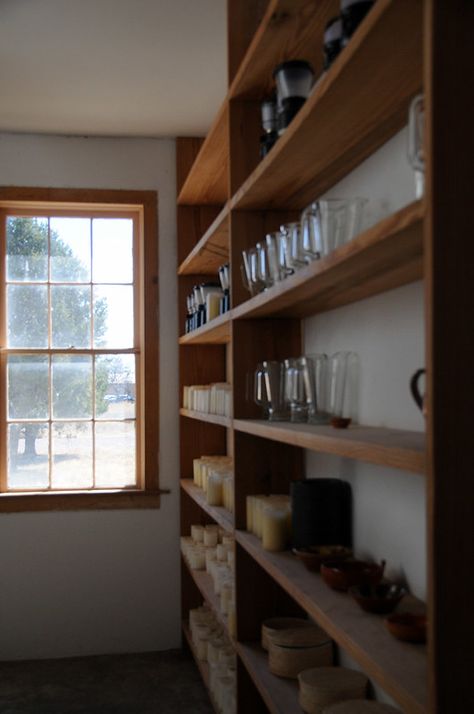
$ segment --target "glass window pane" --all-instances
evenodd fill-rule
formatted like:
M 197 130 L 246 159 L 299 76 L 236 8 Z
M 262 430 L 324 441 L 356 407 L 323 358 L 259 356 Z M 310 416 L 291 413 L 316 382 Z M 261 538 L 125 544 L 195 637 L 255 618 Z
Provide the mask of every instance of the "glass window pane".
M 7 217 L 7 280 L 14 281 L 48 281 L 48 219 L 40 217 Z
M 135 422 L 103 422 L 95 424 L 95 465 L 96 473 L 95 482 L 97 488 L 122 488 L 136 485 L 135 464 Z
M 95 286 L 94 291 L 94 347 L 111 348 L 117 349 L 133 347 L 134 337 L 133 298 L 133 286 Z
M 90 228 L 90 218 L 83 218 L 56 217 L 50 219 L 51 243 L 51 280 L 62 282 L 90 282 L 91 249 Z
M 92 424 L 88 422 L 77 423 L 70 422 L 52 424 L 52 489 L 78 489 L 91 488 L 93 484 L 92 465 Z
M 7 289 L 8 346 L 15 348 L 48 348 L 48 295 L 46 286 L 26 286 L 10 285 Z
M 8 357 L 7 367 L 8 375 L 8 419 L 49 419 L 49 380 L 48 357 L 39 355 L 17 355 Z
M 92 358 L 87 355 L 54 355 L 52 359 L 52 386 L 53 418 L 73 419 L 86 418 L 92 418 Z
M 48 464 L 49 458 L 49 436 L 47 423 L 11 423 L 8 427 L 8 461 L 7 484 L 9 489 L 24 489 L 28 490 L 49 488 L 49 468 Z
M 104 355 L 96 357 L 95 363 L 96 418 L 101 419 L 131 419 L 135 417 L 135 355 Z
M 91 341 L 91 322 L 90 287 L 66 286 L 52 286 L 51 291 L 52 323 L 52 346 L 58 348 L 66 347 L 89 348 Z
M 133 219 L 117 219 L 105 218 L 103 219 L 93 219 L 92 224 L 93 246 L 93 283 L 131 283 L 133 279 Z

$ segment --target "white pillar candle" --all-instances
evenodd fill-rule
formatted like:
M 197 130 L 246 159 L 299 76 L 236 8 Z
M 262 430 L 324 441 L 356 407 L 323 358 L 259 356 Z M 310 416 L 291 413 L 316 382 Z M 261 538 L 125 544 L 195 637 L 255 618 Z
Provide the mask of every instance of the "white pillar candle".
M 288 537 L 288 527 L 287 510 L 274 507 L 268 506 L 263 509 L 262 518 L 262 545 L 265 550 L 272 551 L 281 551 L 286 548 Z
M 209 529 L 206 527 L 204 531 L 204 537 L 203 541 L 205 546 L 214 548 L 217 546 L 218 538 L 218 533 L 217 529 Z
M 206 553 L 205 557 L 206 561 L 206 572 L 210 574 L 211 574 L 211 563 L 213 562 L 217 562 L 217 557 L 216 548 L 214 547 L 210 547 L 206 548 Z
M 236 606 L 235 595 L 230 600 L 228 604 L 228 614 L 227 621 L 229 633 L 231 637 L 236 638 L 237 634 L 236 629 L 237 629 L 236 616 Z
M 204 538 L 204 526 L 200 525 L 192 525 L 191 528 L 191 536 L 195 543 L 202 543 Z
M 223 482 L 221 474 L 215 471 L 210 471 L 207 481 L 207 485 L 206 496 L 208 504 L 214 506 L 222 506 L 223 500 Z

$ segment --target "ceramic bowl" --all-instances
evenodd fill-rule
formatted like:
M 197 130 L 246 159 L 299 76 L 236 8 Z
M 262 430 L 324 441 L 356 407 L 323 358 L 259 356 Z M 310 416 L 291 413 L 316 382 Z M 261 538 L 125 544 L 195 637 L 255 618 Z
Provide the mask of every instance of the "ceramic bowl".
M 338 545 L 324 545 L 322 546 L 310 546 L 306 548 L 293 548 L 293 552 L 303 563 L 308 570 L 315 572 L 319 572 L 322 563 L 327 561 L 338 562 L 345 560 L 352 556 L 352 550 L 344 546 Z
M 426 615 L 414 613 L 396 613 L 386 618 L 384 622 L 387 628 L 392 635 L 398 639 L 409 642 L 418 643 L 422 643 L 426 641 L 426 636 L 427 620 Z
M 377 614 L 388 614 L 392 612 L 406 593 L 404 588 L 396 584 L 395 583 L 379 583 L 375 585 L 362 585 L 349 588 L 349 592 L 363 610 Z
M 321 575 L 328 586 L 336 590 L 347 591 L 350 587 L 364 585 L 376 584 L 382 579 L 385 565 L 385 560 L 380 564 L 370 563 L 365 561 L 355 560 L 347 560 L 342 562 L 328 561 L 321 564 Z

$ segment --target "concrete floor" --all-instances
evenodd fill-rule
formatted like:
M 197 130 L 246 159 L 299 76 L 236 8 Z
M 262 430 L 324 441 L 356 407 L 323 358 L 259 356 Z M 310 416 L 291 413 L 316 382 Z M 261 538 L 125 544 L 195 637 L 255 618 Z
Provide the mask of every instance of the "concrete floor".
M 190 655 L 181 650 L 156 653 L 102 656 L 56 660 L 0 663 L 0 714 L 211 714 L 213 710 L 198 671 Z

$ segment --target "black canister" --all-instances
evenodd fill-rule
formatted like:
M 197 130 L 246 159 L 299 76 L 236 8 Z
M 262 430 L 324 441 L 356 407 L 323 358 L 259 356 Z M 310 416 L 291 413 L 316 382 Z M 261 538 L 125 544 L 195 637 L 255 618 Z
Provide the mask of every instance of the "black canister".
M 324 34 L 323 55 L 324 56 L 323 65 L 324 70 L 328 70 L 331 65 L 342 49 L 342 39 L 343 33 L 342 18 L 338 16 L 333 18 L 327 23 Z
M 347 45 L 348 41 L 374 4 L 375 0 L 341 0 L 341 12 L 343 31 L 342 46 Z
M 308 547 L 314 545 L 342 545 L 352 547 L 352 498 L 350 485 L 346 482 L 339 479 L 326 478 L 295 481 L 291 483 L 292 531 L 292 545 L 297 548 Z

